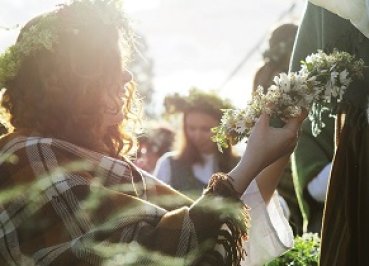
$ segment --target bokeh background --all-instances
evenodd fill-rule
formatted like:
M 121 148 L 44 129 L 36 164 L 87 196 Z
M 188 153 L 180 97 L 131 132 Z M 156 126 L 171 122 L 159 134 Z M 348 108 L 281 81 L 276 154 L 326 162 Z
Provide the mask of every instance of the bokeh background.
M 306 2 L 305 0 L 260 0 L 256 1 L 242 0 L 125 0 L 124 5 L 135 29 L 140 37 L 138 48 L 140 52 L 136 56 L 132 68 L 136 76 L 149 113 L 154 116 L 160 114 L 162 106 L 163 97 L 168 93 L 177 92 L 185 93 L 190 87 L 195 86 L 205 90 L 217 90 L 221 96 L 228 98 L 238 107 L 244 106 L 251 93 L 252 81 L 256 69 L 261 63 L 263 50 L 265 46 L 268 33 L 276 24 L 284 22 L 299 22 Z M 21 26 L 32 17 L 52 8 L 65 1 L 59 0 L 1 0 L 0 19 L 0 52 L 14 42 Z

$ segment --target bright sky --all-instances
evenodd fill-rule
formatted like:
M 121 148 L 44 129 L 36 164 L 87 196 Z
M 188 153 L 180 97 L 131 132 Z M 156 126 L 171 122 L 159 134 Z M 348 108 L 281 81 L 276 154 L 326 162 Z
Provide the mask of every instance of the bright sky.
M 260 0 L 256 1 L 244 0 L 125 0 L 126 11 L 133 20 L 134 24 L 140 35 L 144 36 L 149 46 L 149 56 L 154 60 L 154 87 L 157 106 L 162 106 L 162 99 L 165 94 L 176 91 L 184 93 L 189 87 L 194 86 L 204 89 L 218 89 L 220 94 L 232 100 L 234 104 L 240 107 L 244 106 L 250 94 L 253 75 L 260 62 L 264 46 L 260 45 L 254 54 L 233 78 L 225 86 L 221 86 L 230 74 L 246 55 L 279 20 L 280 16 L 295 2 L 296 7 L 291 14 L 281 21 L 284 22 L 293 20 L 299 22 L 306 0 Z M 51 9 L 63 0 L 2 0 L 0 12 L 0 27 L 12 27 L 18 24 L 22 25 L 31 18 L 38 14 Z M 0 29 L 0 51 L 2 51 L 15 40 L 18 33 L 17 29 L 7 31 Z

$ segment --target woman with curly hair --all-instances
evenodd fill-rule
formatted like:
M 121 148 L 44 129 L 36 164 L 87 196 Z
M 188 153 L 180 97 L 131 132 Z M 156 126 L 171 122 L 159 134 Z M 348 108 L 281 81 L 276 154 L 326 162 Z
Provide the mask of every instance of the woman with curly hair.
M 116 0 L 82 0 L 59 6 L 55 11 L 36 17 L 23 28 L 16 43 L 0 55 L 0 87 L 5 89 L 1 104 L 5 111 L 7 126 L 10 132 L 0 138 L 0 265 L 240 265 L 247 252 L 246 265 L 262 264 L 266 260 L 281 253 L 292 244 L 290 231 L 279 217 L 273 196 L 276 179 L 274 172 L 281 171 L 286 155 L 292 151 L 296 143 L 297 133 L 303 117 L 290 120 L 284 128 L 269 128 L 269 117 L 263 114 L 255 127 L 247 148 L 238 165 L 226 173 L 214 173 L 201 197 L 195 202 L 135 166 L 130 160 L 128 154 L 134 146 L 134 126 L 140 110 L 136 103 L 135 90 L 131 74 L 125 69 L 129 54 L 127 50 L 133 38 Z M 242 195 L 256 176 L 259 187 L 253 187 L 255 195 L 263 194 L 263 204 L 259 205 L 261 217 L 251 215 L 256 223 L 249 232 L 249 212 Z M 271 223 L 264 214 L 277 214 Z M 254 231 L 263 223 L 262 231 Z

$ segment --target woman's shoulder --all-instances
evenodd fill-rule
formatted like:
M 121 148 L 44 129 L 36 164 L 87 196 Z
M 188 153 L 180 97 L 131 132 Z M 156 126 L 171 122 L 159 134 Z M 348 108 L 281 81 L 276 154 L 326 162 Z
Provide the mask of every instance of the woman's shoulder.
M 77 161 L 90 162 L 101 165 L 106 161 L 120 161 L 118 160 L 97 152 L 81 147 L 67 141 L 59 139 L 41 136 L 37 134 L 23 134 L 23 132 L 13 132 L 15 133 L 10 133 L 0 138 L 0 164 L 5 163 L 9 161 L 16 160 L 16 162 L 23 161 L 30 165 L 31 168 L 38 168 L 37 165 L 41 162 L 49 167 L 53 166 L 58 167 L 62 164 L 65 165 Z
M 9 186 L 26 184 L 33 185 L 31 182 L 45 178 L 50 176 L 57 172 L 64 173 L 59 175 L 57 180 L 60 184 L 66 177 L 67 167 L 64 165 L 70 165 L 78 160 L 72 156 L 67 156 L 67 152 L 61 148 L 55 147 L 54 148 L 52 139 L 48 138 L 26 136 L 18 133 L 11 133 L 0 138 L 0 170 L 2 179 L 1 180 L 1 189 L 4 189 Z M 92 177 L 86 172 L 79 171 L 84 178 L 79 179 L 80 184 L 87 184 L 87 179 Z

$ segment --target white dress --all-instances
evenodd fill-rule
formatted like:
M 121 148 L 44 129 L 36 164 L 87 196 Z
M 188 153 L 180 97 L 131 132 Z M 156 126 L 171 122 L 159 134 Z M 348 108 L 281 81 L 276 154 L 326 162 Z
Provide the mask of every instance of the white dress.
M 308 0 L 312 3 L 318 6 L 320 6 L 330 11 L 331 12 L 336 14 L 345 19 L 349 19 L 354 26 L 358 29 L 369 39 L 369 0 Z
M 242 266 L 260 266 L 280 255 L 293 246 L 293 235 L 292 230 L 282 211 L 277 193 L 275 193 L 267 206 L 260 193 L 257 183 L 253 180 L 241 198 L 251 209 L 251 226 L 249 234 L 249 239 L 245 246 L 247 254 L 246 260 L 242 262 Z M 166 183 L 170 184 L 171 169 L 170 166 L 170 158 L 174 153 L 166 153 L 158 161 L 153 175 Z M 198 177 L 201 172 L 203 177 L 197 179 L 206 184 L 214 170 L 214 156 L 207 155 L 205 157 L 205 165 L 197 165 L 193 166 L 194 175 Z M 207 174 L 206 181 L 203 175 L 204 173 Z

